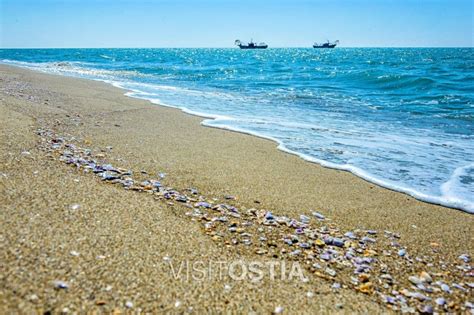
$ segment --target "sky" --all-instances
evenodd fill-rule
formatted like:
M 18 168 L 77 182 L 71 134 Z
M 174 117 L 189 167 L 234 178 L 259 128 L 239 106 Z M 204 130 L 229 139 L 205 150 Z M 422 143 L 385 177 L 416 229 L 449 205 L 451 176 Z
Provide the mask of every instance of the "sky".
M 473 0 L 233 0 L 49 0 L 0 0 L 0 48 L 44 48 L 57 47 L 72 48 L 95 47 L 232 47 L 236 38 L 246 42 L 252 39 L 258 42 L 264 41 L 272 47 L 309 47 L 315 42 L 339 39 L 341 47 L 473 47 L 474 40 L 473 21 Z

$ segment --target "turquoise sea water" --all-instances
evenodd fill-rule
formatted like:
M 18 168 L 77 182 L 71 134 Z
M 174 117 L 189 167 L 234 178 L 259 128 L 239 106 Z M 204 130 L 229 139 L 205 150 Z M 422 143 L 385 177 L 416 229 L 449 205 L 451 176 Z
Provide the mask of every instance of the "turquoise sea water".
M 208 126 L 231 129 L 273 139 L 279 143 L 281 149 L 326 166 L 349 171 L 379 185 L 407 193 L 419 199 L 460 209 L 474 213 L 474 48 L 430 49 L 401 49 L 377 48 L 320 50 L 291 48 L 248 51 L 233 49 L 102 49 L 0 50 L 0 62 L 52 73 L 101 80 L 129 90 L 127 95 L 150 100 L 154 103 L 179 108 L 208 118 L 202 123 Z

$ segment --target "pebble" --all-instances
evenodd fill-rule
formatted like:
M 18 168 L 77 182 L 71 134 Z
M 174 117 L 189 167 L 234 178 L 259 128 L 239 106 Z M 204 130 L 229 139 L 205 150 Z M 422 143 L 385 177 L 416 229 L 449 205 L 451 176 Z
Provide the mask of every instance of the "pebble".
M 406 250 L 405 249 L 401 249 L 398 251 L 398 254 L 400 257 L 404 257 L 406 254 Z
M 75 257 L 79 256 L 79 252 L 73 250 L 73 251 L 70 252 L 70 255 L 75 256 L 77 256 Z
M 273 314 L 274 313 L 275 314 L 279 314 L 283 312 L 284 308 L 280 306 L 277 306 L 274 310 Z
M 310 291 L 309 290 L 306 294 L 307 297 L 310 298 L 314 297 L 314 293 Z
M 133 308 L 134 305 L 133 302 L 129 301 L 126 301 L 125 306 L 128 308 Z
M 181 305 L 182 304 L 180 300 L 177 300 L 174 305 L 176 307 L 174 308 L 179 308 Z

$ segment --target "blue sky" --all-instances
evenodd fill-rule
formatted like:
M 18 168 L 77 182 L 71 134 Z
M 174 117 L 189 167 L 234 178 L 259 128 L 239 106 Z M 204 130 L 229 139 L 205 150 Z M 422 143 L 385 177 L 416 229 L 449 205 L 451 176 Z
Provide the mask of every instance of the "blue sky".
M 436 46 L 473 46 L 473 0 L 277 0 L 123 0 L 0 0 L 0 47 L 199 47 L 231 47 L 235 39 L 265 41 L 272 47 L 308 47 L 315 41 L 334 40 L 339 39 L 342 46 L 351 47 Z

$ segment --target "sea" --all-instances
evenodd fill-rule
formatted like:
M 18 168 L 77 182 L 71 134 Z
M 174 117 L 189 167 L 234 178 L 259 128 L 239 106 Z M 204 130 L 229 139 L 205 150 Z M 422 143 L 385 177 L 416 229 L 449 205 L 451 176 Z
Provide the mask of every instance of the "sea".
M 347 48 L 325 49 L 299 48 L 272 48 L 264 50 L 241 50 L 237 48 L 213 49 L 184 49 L 0 49 L 0 63 L 18 66 L 48 73 L 103 81 L 123 89 L 127 96 L 148 100 L 158 106 L 169 106 L 203 117 L 203 125 L 246 133 L 276 141 L 279 149 L 326 167 L 348 171 L 372 183 L 410 195 L 420 200 L 474 213 L 474 48 Z

